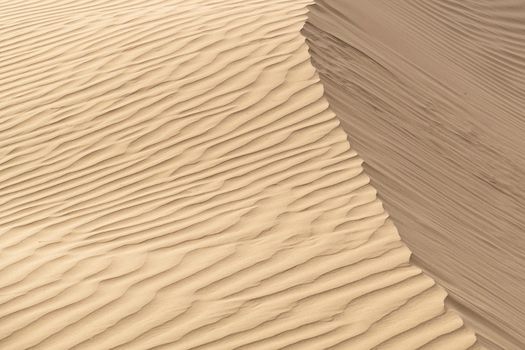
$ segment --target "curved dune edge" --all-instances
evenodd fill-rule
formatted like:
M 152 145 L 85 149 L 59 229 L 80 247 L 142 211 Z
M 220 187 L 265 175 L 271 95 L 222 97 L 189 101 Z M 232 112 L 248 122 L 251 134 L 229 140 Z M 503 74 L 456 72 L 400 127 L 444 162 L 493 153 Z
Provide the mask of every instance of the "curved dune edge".
M 193 1 L 95 1 L 1 1 L 0 100 L 0 349 L 326 349 L 477 349 L 476 338 L 456 313 L 444 307 L 445 292 L 409 261 L 410 252 L 402 242 L 363 170 L 361 160 L 348 144 L 346 136 L 327 103 L 300 30 L 306 18 L 308 1 Z
M 462 318 L 477 331 L 479 342 L 492 349 L 525 349 L 525 239 L 525 156 L 525 39 L 525 5 L 519 1 L 397 1 L 381 0 L 365 2 L 338 0 L 320 0 L 311 8 L 303 33 L 311 50 L 313 64 L 318 70 L 329 102 L 348 134 L 354 147 L 366 161 L 365 168 L 405 242 L 414 253 L 413 260 L 450 293 L 447 302 L 461 313 Z

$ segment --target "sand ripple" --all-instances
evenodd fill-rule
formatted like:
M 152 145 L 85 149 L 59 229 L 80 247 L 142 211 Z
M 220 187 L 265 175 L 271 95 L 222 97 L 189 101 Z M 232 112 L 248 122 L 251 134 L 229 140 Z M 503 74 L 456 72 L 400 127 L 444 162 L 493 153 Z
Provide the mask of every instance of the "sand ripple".
M 476 340 L 457 315 L 443 307 L 444 291 L 409 262 L 410 251 L 403 245 L 362 169 L 361 160 L 351 148 L 326 100 L 300 31 L 306 18 L 306 1 L 179 1 L 156 0 L 96 1 L 3 1 L 1 5 L 0 98 L 0 349 L 332 349 L 468 349 Z

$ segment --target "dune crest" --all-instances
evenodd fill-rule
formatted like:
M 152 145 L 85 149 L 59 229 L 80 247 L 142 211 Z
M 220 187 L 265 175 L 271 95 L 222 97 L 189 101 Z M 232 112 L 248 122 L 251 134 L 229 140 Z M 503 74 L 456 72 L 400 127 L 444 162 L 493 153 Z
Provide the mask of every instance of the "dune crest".
M 476 338 L 457 315 L 444 307 L 445 292 L 409 262 L 410 252 L 402 242 L 362 168 L 362 161 L 349 145 L 334 113 L 330 110 L 300 30 L 306 19 L 308 1 L 232 1 L 100 0 L 91 1 L 1 1 L 0 112 L 0 349 L 371 349 L 474 349 Z
M 415 261 L 450 292 L 448 301 L 479 334 L 479 340 L 492 349 L 525 349 L 525 172 L 525 3 L 521 1 L 422 0 L 402 1 L 377 0 L 371 1 L 320 0 L 312 7 L 303 32 L 311 49 L 313 64 L 319 71 L 328 101 L 348 133 L 353 146 L 365 160 L 365 170 L 371 177 L 395 222 L 403 239 L 416 256 Z

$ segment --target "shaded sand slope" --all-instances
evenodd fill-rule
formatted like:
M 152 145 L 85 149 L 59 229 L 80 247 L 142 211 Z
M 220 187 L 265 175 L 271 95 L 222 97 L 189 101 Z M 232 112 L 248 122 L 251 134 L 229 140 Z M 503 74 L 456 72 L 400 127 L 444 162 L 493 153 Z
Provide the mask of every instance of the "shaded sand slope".
M 306 1 L 1 1 L 0 102 L 0 349 L 329 349 L 474 349 L 475 338 L 454 312 L 444 309 L 445 292 L 409 262 L 410 253 L 401 241 L 362 169 L 360 159 L 349 146 L 346 136 L 328 105 L 299 31 L 306 18 Z
M 451 292 L 449 299 L 493 349 L 525 349 L 525 64 L 525 1 L 494 1 L 375 0 L 369 1 L 321 0 L 312 9 L 304 31 L 312 52 L 314 65 L 318 68 L 331 105 L 349 134 L 353 145 L 366 161 L 365 166 L 400 231 L 401 236 L 414 252 L 416 264 L 425 268 Z

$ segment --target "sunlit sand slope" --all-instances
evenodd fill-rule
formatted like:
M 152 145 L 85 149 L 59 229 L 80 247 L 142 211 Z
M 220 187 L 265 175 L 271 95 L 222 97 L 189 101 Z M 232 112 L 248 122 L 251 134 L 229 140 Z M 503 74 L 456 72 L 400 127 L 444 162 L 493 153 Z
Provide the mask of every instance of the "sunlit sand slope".
M 450 291 L 450 301 L 479 334 L 481 340 L 494 349 L 525 349 L 525 11 L 525 2 L 521 0 L 370 0 L 319 0 L 311 9 L 304 32 L 310 45 L 314 65 L 318 68 L 329 102 L 348 133 L 353 146 L 366 161 L 365 166 L 400 231 L 401 237 L 413 251 L 418 263 Z
M 346 136 L 327 104 L 300 31 L 306 17 L 306 1 L 132 1 L 1 1 L 0 100 L 0 349 L 329 349 L 474 349 L 475 336 L 455 313 L 444 308 L 445 292 L 409 262 L 410 251 L 403 245 L 361 167 L 362 161 L 349 146 Z

